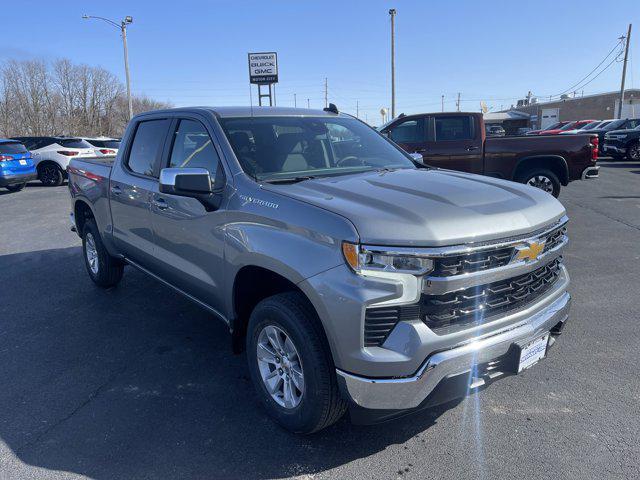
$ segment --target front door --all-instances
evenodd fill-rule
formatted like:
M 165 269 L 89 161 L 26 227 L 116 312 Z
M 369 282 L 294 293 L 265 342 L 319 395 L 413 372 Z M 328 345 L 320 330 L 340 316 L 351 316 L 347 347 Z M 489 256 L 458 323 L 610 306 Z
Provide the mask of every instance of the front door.
M 425 117 L 411 117 L 397 123 L 384 132 L 388 135 L 388 137 L 406 151 L 410 153 L 418 153 L 424 156 L 426 151 L 426 142 Z
M 155 267 L 162 278 L 212 307 L 221 311 L 223 303 L 222 297 L 224 276 L 223 254 L 224 244 L 224 232 L 223 227 L 226 220 L 226 213 L 224 209 L 208 212 L 197 199 L 155 192 L 151 196 L 151 217 L 155 242 Z M 167 143 L 169 148 L 165 165 L 171 168 L 206 168 L 210 173 L 213 185 L 220 185 L 225 178 L 216 146 L 212 135 L 198 118 L 180 118 L 172 125 L 172 141 Z
M 151 195 L 158 190 L 158 168 L 170 122 L 167 118 L 139 122 L 135 127 L 133 139 L 121 162 L 114 162 L 109 187 L 110 207 L 113 220 L 113 236 L 120 251 L 128 258 L 136 262 L 146 265 L 153 261 L 154 242 L 150 214 Z

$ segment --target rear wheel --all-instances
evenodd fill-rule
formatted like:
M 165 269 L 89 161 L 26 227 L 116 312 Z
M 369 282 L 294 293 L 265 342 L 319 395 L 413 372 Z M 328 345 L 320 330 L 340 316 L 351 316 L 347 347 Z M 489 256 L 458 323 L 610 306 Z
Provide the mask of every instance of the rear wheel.
M 545 169 L 532 169 L 520 176 L 519 175 L 518 181 L 540 189 L 558 198 L 561 188 L 561 184 L 557 176 L 552 171 Z
M 24 183 L 20 184 L 10 185 L 6 186 L 7 190 L 11 191 L 12 192 L 16 192 L 22 190 L 26 185 L 26 183 Z
M 122 277 L 124 266 L 120 260 L 110 255 L 103 244 L 96 224 L 93 219 L 88 219 L 84 226 L 82 238 L 83 250 L 85 265 L 90 277 L 94 283 L 101 287 L 105 288 L 112 287 L 118 284 Z
M 630 160 L 636 161 L 640 161 L 640 142 L 636 142 L 630 146 L 629 147 L 627 151 L 627 154 Z
M 293 432 L 307 434 L 320 430 L 336 422 L 346 412 L 346 402 L 341 398 L 338 388 L 335 367 L 321 326 L 313 309 L 300 293 L 288 292 L 267 298 L 256 306 L 250 317 L 247 338 L 247 357 L 253 384 L 263 405 L 271 417 L 283 427 Z
M 44 185 L 49 186 L 61 186 L 64 180 L 64 175 L 62 171 L 59 166 L 53 163 L 48 163 L 38 166 L 38 178 Z

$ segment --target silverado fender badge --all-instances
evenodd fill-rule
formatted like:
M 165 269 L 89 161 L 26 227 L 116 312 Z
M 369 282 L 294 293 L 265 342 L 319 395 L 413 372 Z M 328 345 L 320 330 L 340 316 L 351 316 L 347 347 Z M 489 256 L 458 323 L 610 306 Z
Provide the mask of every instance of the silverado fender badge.
M 521 261 L 521 260 L 528 261 L 535 261 L 543 251 L 546 243 L 543 239 L 542 241 L 532 241 L 525 244 L 517 245 L 515 248 L 516 252 L 513 259 L 514 262 Z

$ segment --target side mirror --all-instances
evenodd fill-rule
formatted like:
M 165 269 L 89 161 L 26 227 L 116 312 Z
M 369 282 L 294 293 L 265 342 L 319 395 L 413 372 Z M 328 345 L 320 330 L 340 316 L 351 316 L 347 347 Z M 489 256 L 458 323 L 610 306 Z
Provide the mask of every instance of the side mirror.
M 160 171 L 159 186 L 160 193 L 194 198 L 200 201 L 207 211 L 213 211 L 220 207 L 221 191 L 216 191 L 213 187 L 211 180 L 210 172 L 206 169 L 202 168 L 165 168 Z

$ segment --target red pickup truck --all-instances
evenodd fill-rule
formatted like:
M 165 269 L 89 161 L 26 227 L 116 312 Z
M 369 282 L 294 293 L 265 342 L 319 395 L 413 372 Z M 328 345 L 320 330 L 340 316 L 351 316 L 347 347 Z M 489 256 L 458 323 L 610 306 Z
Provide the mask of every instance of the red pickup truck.
M 599 168 L 596 164 L 598 153 L 598 136 L 593 134 L 546 136 L 512 136 L 486 138 L 482 113 L 432 113 L 400 116 L 380 128 L 381 132 L 386 135 L 407 151 L 428 165 L 512 180 L 538 187 L 557 197 L 562 186 L 576 180 L 597 177 Z

